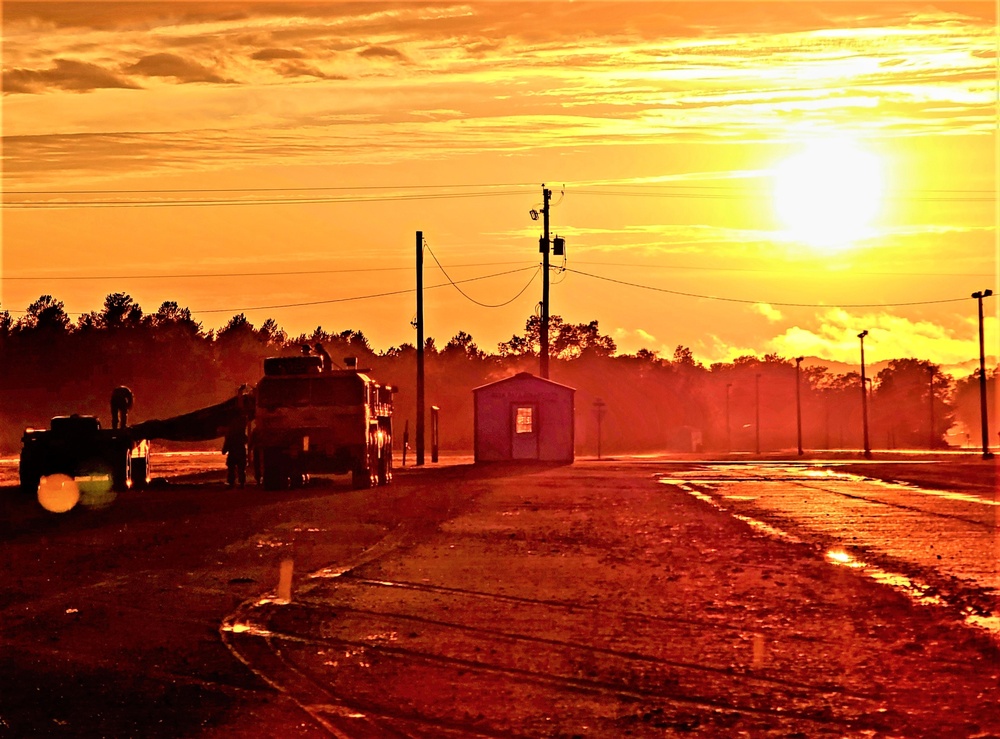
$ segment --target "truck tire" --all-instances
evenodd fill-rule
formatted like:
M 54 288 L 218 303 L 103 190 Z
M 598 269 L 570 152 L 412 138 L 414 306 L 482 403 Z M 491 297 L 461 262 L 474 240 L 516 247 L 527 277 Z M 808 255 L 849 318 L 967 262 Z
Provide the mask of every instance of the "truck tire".
M 149 475 L 149 460 L 148 454 L 131 459 L 131 471 L 132 489 L 139 491 L 146 489 L 150 480 Z
M 284 455 L 278 449 L 268 448 L 264 448 L 261 456 L 262 464 L 262 482 L 265 490 L 276 490 L 283 489 L 287 486 L 288 478 Z
M 36 464 L 31 460 L 30 455 L 22 455 L 19 464 L 19 481 L 22 492 L 28 495 L 37 495 L 41 477 L 40 471 Z
M 391 442 L 382 448 L 378 463 L 378 485 L 386 485 L 390 483 L 392 479 L 392 453 Z
M 128 490 L 132 484 L 131 473 L 131 455 L 130 450 L 124 450 L 115 454 L 112 460 L 111 478 L 112 484 L 112 489 L 116 492 L 124 492 Z
M 373 483 L 371 469 L 369 465 L 363 461 L 357 463 L 352 471 L 352 487 L 357 490 L 366 489 L 371 488 Z

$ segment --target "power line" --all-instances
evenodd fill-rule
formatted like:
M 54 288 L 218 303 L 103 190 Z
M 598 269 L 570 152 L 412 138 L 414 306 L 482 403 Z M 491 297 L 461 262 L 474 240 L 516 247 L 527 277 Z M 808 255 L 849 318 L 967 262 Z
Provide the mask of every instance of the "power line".
M 412 271 L 413 267 L 379 267 L 373 268 L 310 270 L 221 273 L 172 274 L 150 275 L 95 275 L 73 276 L 2 276 L 0 280 L 37 281 L 62 281 L 107 280 L 164 279 L 215 278 L 236 278 L 264 276 L 292 276 L 392 271 Z M 472 263 L 451 265 L 454 268 L 493 266 L 503 266 L 521 263 L 508 261 L 506 262 Z
M 481 302 L 473 298 L 463 291 L 449 275 L 441 264 L 425 239 L 423 245 L 431 255 L 438 267 L 452 286 L 464 297 L 471 302 L 479 306 L 489 308 L 496 308 L 503 307 L 510 304 L 519 298 L 524 293 L 534 280 L 538 273 L 537 269 L 532 275 L 529 280 L 513 297 L 506 301 L 495 304 L 489 304 Z
M 631 197 L 677 198 L 688 199 L 719 199 L 723 200 L 746 199 L 771 199 L 770 192 L 761 191 L 757 192 L 692 192 L 670 191 L 633 192 L 612 190 L 575 189 L 571 191 L 575 195 L 589 195 Z M 938 196 L 897 195 L 887 194 L 882 197 L 891 200 L 905 200 L 919 202 L 995 202 L 995 196 L 989 194 L 985 191 L 970 191 L 985 193 L 980 196 L 957 196 L 952 197 Z
M 506 196 L 516 195 L 523 196 L 523 191 L 511 190 L 509 191 L 490 191 L 463 193 L 412 194 L 329 197 L 220 199 L 156 200 L 60 200 L 44 202 L 4 202 L 1 206 L 5 209 L 37 210 L 71 208 L 138 208 L 161 207 L 195 207 L 322 204 L 353 203 L 390 201 L 394 202 Z
M 465 184 L 441 184 L 342 186 L 277 187 L 231 188 L 177 188 L 155 189 L 85 189 L 63 190 L 7 190 L 6 195 L 18 196 L 23 195 L 85 194 L 151 194 L 249 192 L 290 192 L 337 191 L 400 190 L 452 189 L 467 188 L 521 187 L 534 187 L 534 183 L 469 183 Z
M 683 265 L 638 263 L 619 263 L 597 262 L 582 260 L 576 260 L 576 264 L 584 264 L 602 267 L 623 267 L 641 269 L 661 269 L 718 272 L 763 273 L 774 273 L 773 269 L 768 268 L 740 267 L 726 267 Z M 853 275 L 908 277 L 993 277 L 993 272 L 954 273 L 937 271 L 933 272 L 868 271 L 852 270 L 848 274 Z M 816 270 L 800 270 L 799 273 L 815 276 Z M 782 274 L 796 273 L 794 270 L 783 270 Z
M 401 290 L 341 298 L 272 305 L 195 310 L 190 308 L 192 314 L 240 312 L 321 305 L 331 304 L 406 294 L 415 292 L 415 287 Z M 424 289 L 434 289 L 459 284 L 478 281 L 525 271 L 529 269 L 537 271 L 537 266 L 533 266 L 481 276 L 427 286 Z M 27 313 L 27 310 L 12 310 L 11 313 Z M 87 313 L 67 313 L 67 315 L 87 315 Z
M 838 307 L 843 308 L 874 308 L 897 307 L 938 304 L 964 302 L 967 298 L 959 298 L 936 300 L 873 304 L 834 304 L 798 303 L 743 299 L 692 293 L 661 288 L 611 278 L 567 268 L 567 272 L 626 286 L 680 296 L 745 304 L 767 304 L 772 306 L 787 307 L 822 308 Z

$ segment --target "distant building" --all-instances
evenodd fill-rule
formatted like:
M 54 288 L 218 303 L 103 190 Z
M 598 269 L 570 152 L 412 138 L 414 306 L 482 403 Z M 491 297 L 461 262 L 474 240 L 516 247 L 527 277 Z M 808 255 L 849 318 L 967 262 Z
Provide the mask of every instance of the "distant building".
M 523 460 L 563 462 L 571 463 L 574 459 L 574 389 L 524 372 L 474 389 L 474 453 L 476 462 Z

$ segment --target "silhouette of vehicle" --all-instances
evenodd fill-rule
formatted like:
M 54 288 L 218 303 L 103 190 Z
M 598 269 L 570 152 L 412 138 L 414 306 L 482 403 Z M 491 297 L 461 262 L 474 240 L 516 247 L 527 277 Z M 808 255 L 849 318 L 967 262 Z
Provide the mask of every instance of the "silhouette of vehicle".
M 149 441 L 135 437 L 129 429 L 110 430 L 101 428 L 99 420 L 95 416 L 73 414 L 51 418 L 50 429 L 26 429 L 23 435 L 19 464 L 20 486 L 26 493 L 36 494 L 42 477 L 59 473 L 75 478 L 107 478 L 113 490 L 121 492 L 131 488 L 143 489 L 149 481 Z
M 322 356 L 302 355 L 264 359 L 264 376 L 257 385 L 254 448 L 259 457 L 263 484 L 266 490 L 300 486 L 308 475 L 320 473 L 351 474 L 353 488 L 360 489 L 390 483 L 392 475 L 392 395 L 396 388 L 381 385 L 356 367 L 356 360 L 348 357 L 345 370 L 325 370 Z

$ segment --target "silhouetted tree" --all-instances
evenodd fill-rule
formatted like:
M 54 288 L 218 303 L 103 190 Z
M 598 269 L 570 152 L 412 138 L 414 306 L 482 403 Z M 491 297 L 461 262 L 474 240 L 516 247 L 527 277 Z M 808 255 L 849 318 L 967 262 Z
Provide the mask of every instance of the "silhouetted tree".
M 42 295 L 28 307 L 24 316 L 16 322 L 15 330 L 22 332 L 43 332 L 48 334 L 65 332 L 71 323 L 65 311 L 64 303 L 55 299 L 50 295 Z
M 103 309 L 97 316 L 97 325 L 106 329 L 114 329 L 126 327 L 134 327 L 139 325 L 143 315 L 141 307 L 128 295 L 124 293 L 112 293 L 105 298 Z

